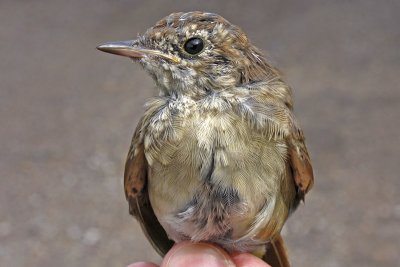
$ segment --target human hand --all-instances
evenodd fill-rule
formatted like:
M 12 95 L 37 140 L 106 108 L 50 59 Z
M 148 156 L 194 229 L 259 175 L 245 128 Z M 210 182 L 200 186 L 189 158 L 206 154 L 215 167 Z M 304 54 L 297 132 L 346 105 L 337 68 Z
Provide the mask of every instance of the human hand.
M 221 248 L 209 243 L 194 243 L 186 241 L 175 245 L 166 255 L 161 263 L 160 267 L 196 267 L 204 266 L 213 267 L 271 267 L 260 259 L 255 256 L 248 253 L 237 253 L 230 255 Z M 128 265 L 128 267 L 159 267 L 159 266 L 153 263 L 143 262 L 139 262 Z

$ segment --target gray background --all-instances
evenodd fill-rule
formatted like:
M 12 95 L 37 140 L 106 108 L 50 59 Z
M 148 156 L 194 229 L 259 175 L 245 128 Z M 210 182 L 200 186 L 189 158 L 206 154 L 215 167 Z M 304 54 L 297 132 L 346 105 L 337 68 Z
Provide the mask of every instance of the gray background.
M 142 70 L 127 59 L 98 52 L 94 47 L 102 42 L 134 38 L 164 16 L 175 11 L 204 10 L 219 13 L 235 24 L 240 25 L 256 45 L 267 51 L 273 63 L 283 70 L 294 89 L 296 113 L 305 131 L 316 174 L 316 184 L 306 201 L 288 222 L 284 231 L 294 266 L 398 266 L 400 236 L 399 157 L 400 7 L 399 1 L 206 1 L 2 1 L 0 8 L 0 266 L 124 266 L 136 260 L 160 260 L 143 236 L 136 222 L 129 216 L 122 188 L 123 165 L 134 127 L 142 113 L 145 100 L 156 93 L 152 80 Z

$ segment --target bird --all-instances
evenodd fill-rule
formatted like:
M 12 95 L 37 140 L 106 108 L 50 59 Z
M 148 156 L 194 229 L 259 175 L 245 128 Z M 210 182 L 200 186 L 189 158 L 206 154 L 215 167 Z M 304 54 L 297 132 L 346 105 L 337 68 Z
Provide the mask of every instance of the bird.
M 295 210 L 313 185 L 314 179 L 310 157 L 305 144 L 305 137 L 293 113 L 292 89 L 285 81 L 281 72 L 270 64 L 261 50 L 254 46 L 242 30 L 218 14 L 198 11 L 173 13 L 162 19 L 135 40 L 112 42 L 105 43 L 97 47 L 100 51 L 127 57 L 140 64 L 154 80 L 160 94 L 146 101 L 144 113 L 137 126 L 132 139 L 125 166 L 124 183 L 125 196 L 129 204 L 129 212 L 137 219 L 150 242 L 160 255 L 165 255 L 174 244 L 185 240 L 217 244 L 229 252 L 249 252 L 260 257 L 272 266 L 286 267 L 291 265 L 280 232 L 289 215 Z

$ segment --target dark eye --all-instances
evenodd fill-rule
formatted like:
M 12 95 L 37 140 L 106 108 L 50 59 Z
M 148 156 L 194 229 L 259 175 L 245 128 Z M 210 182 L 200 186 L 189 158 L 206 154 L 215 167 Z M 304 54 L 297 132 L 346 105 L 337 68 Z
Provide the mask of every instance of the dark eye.
M 197 37 L 193 37 L 193 38 L 188 39 L 184 45 L 184 50 L 188 53 L 192 55 L 195 55 L 199 53 L 203 50 L 204 46 L 204 44 L 203 40 Z

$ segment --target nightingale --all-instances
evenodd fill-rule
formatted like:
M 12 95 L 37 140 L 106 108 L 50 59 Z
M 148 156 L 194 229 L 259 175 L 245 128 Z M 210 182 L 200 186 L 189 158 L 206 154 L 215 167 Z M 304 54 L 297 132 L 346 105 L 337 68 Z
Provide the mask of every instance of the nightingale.
M 217 14 L 196 11 L 185 13 L 174 13 L 162 19 L 135 40 L 105 43 L 97 47 L 101 51 L 128 57 L 139 63 L 154 80 L 159 90 L 159 95 L 147 101 L 145 111 L 135 130 L 125 165 L 124 186 L 130 212 L 140 223 L 144 232 L 155 249 L 163 256 L 174 243 L 185 240 L 210 242 L 221 246 L 229 252 L 238 251 L 256 254 L 273 266 L 290 266 L 280 232 L 284 223 L 313 185 L 313 172 L 303 133 L 293 114 L 293 106 L 291 89 L 278 70 L 269 64 L 262 52 L 251 43 L 242 30 Z

